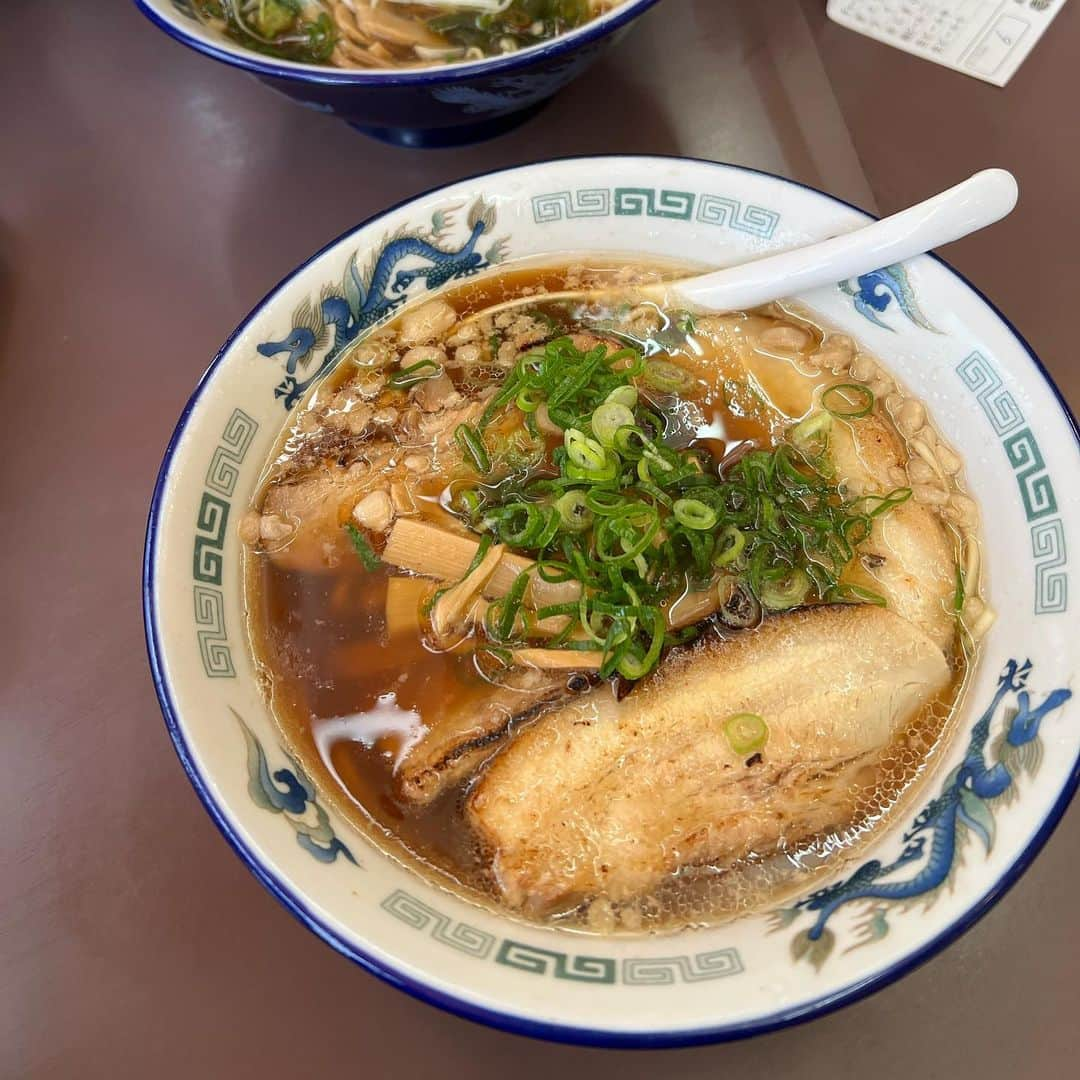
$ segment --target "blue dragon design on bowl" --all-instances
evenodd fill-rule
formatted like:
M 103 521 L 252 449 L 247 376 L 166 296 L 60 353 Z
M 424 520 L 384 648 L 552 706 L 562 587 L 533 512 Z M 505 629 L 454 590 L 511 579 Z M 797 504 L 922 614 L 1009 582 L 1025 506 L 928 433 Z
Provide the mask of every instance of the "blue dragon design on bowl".
M 791 949 L 795 961 L 807 959 L 819 970 L 833 950 L 836 940 L 827 923 L 841 907 L 858 902 L 871 907 L 858 926 L 859 940 L 846 951 L 880 940 L 889 932 L 888 916 L 891 906 L 931 897 L 952 875 L 961 845 L 968 831 L 979 837 L 988 853 L 994 844 L 995 828 L 993 804 L 999 800 L 1009 801 L 1017 796 L 1016 780 L 1023 774 L 1034 774 L 1043 758 L 1039 730 L 1046 716 L 1065 705 L 1073 691 L 1061 687 L 1051 692 L 1034 708 L 1026 686 L 1033 664 L 1010 659 L 1004 667 L 994 696 L 973 729 L 964 759 L 944 780 L 940 794 L 924 807 L 903 837 L 905 847 L 894 861 L 868 860 L 848 877 L 772 914 L 774 931 L 788 927 L 805 914 L 814 914 L 814 922 L 793 939 Z M 988 763 L 986 750 L 994 717 L 1010 696 L 1015 700 L 1004 711 L 1003 730 L 992 746 Z M 905 868 L 919 866 L 912 876 L 895 880 L 885 880 Z
M 248 792 L 255 805 L 275 814 L 281 814 L 296 834 L 297 843 L 320 862 L 331 863 L 340 855 L 356 866 L 361 865 L 346 844 L 337 837 L 325 810 L 318 802 L 314 785 L 301 766 L 291 755 L 286 755 L 291 768 L 280 768 L 271 773 L 266 755 L 259 740 L 235 710 L 231 710 L 243 733 L 247 750 Z
M 854 308 L 872 323 L 885 329 L 894 330 L 880 317 L 894 301 L 900 310 L 912 323 L 931 332 L 940 333 L 929 321 L 921 311 L 904 265 L 894 264 L 840 283 L 839 289 L 853 298 Z
M 507 239 L 494 239 L 484 253 L 477 249 L 482 237 L 491 233 L 496 223 L 496 207 L 479 198 L 468 211 L 466 222 L 470 234 L 459 247 L 450 247 L 448 238 L 455 229 L 455 207 L 434 212 L 429 228 L 390 236 L 372 255 L 365 270 L 358 269 L 358 251 L 350 258 L 340 284 L 324 286 L 316 304 L 306 299 L 294 310 L 291 331 L 282 338 L 257 344 L 258 352 L 269 359 L 284 355 L 285 376 L 273 392 L 287 411 L 300 401 L 307 390 L 332 368 L 345 350 L 360 334 L 382 323 L 416 292 L 434 290 L 455 279 L 472 276 L 504 259 Z M 316 353 L 325 349 L 317 366 L 305 379 L 298 378 L 297 371 L 310 366 Z M 419 282 L 423 289 L 413 289 Z

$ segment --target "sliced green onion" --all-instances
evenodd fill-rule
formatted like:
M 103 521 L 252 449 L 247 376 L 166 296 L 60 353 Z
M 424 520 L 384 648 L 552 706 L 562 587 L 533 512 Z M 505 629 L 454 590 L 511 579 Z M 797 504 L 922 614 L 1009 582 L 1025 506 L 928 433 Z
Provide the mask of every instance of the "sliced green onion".
M 615 387 L 605 398 L 605 403 L 619 404 L 624 406 L 631 410 L 635 408 L 638 402 L 638 392 L 636 387 L 630 384 Z
M 631 460 L 636 460 L 642 457 L 647 449 L 652 445 L 651 441 L 640 427 L 621 427 L 614 435 L 614 447 L 618 453 Z
M 586 494 L 586 503 L 589 509 L 596 515 L 607 516 L 620 510 L 627 504 L 627 497 L 621 492 L 601 487 L 590 489 Z
M 497 602 L 500 606 L 498 633 L 501 639 L 505 641 L 512 635 L 516 617 L 522 605 L 525 591 L 529 583 L 529 575 L 522 573 L 516 577 L 510 590 L 502 600 Z
M 669 361 L 659 360 L 651 360 L 646 363 L 642 377 L 646 384 L 653 388 L 664 392 L 675 393 L 684 391 L 692 385 L 693 381 L 692 376 L 684 369 L 678 365 Z
M 477 430 L 482 431 L 496 414 L 506 405 L 515 398 L 521 383 L 521 376 L 519 371 L 515 370 L 507 379 L 503 386 L 488 403 L 477 424 Z
M 553 507 L 547 510 L 545 514 L 545 524 L 540 534 L 534 542 L 534 546 L 540 550 L 547 548 L 551 543 L 560 529 L 562 522 L 560 513 Z
M 632 680 L 639 679 L 652 670 L 658 661 L 664 644 L 666 625 L 666 621 L 662 611 L 654 609 L 649 620 L 651 637 L 648 650 L 642 653 L 636 646 L 626 650 L 616 662 L 616 668 L 623 677 Z
M 598 472 L 604 469 L 608 462 L 607 455 L 603 446 L 594 439 L 587 436 L 577 428 L 569 428 L 564 433 L 564 443 L 570 462 L 582 469 L 593 472 Z
M 578 602 L 578 619 L 583 632 L 594 644 L 603 646 L 605 640 L 596 631 L 593 625 L 593 614 L 590 610 L 588 596 L 583 592 Z
M 853 601 L 859 603 L 865 603 L 883 607 L 888 606 L 885 597 L 872 590 L 849 583 L 837 584 L 830 592 L 828 599 L 841 602 Z
M 687 309 L 676 313 L 674 323 L 681 333 L 688 336 L 696 332 L 696 321 L 695 314 Z
M 833 417 L 850 420 L 864 417 L 870 413 L 876 401 L 873 391 L 864 384 L 851 382 L 833 385 L 824 391 L 820 400 L 821 406 Z
M 720 534 L 717 543 L 717 553 L 713 561 L 714 565 L 719 568 L 731 565 L 740 557 L 747 544 L 747 537 L 736 525 L 727 525 Z
M 870 518 L 876 517 L 907 501 L 912 497 L 912 491 L 910 487 L 896 489 L 884 496 L 874 495 L 863 496 L 859 501 L 873 502 L 877 505 L 866 511 Z
M 514 502 L 488 512 L 486 519 L 496 531 L 503 542 L 513 547 L 540 547 L 539 541 L 544 533 L 548 520 L 539 505 L 522 502 Z
M 677 457 L 674 452 L 664 447 L 649 442 L 645 444 L 644 455 L 652 467 L 658 468 L 663 473 L 670 473 L 676 468 Z M 671 476 L 664 479 L 670 480 Z
M 557 584 L 574 580 L 573 570 L 570 566 L 552 559 L 538 559 L 535 565 L 535 571 L 542 581 L 552 584 Z
M 588 494 L 580 489 L 571 489 L 559 498 L 555 504 L 556 509 L 564 527 L 573 532 L 580 532 L 588 528 L 593 523 L 593 512 L 588 505 Z
M 475 655 L 478 660 L 489 658 L 495 662 L 498 670 L 505 670 L 512 666 L 512 655 L 510 650 L 503 648 L 487 647 L 482 649 L 478 649 Z
M 635 423 L 635 416 L 629 407 L 615 402 L 607 402 L 596 409 L 591 418 L 592 431 L 596 438 L 604 447 L 613 448 L 615 444 L 615 436 L 620 429 L 633 427 Z
M 810 414 L 792 429 L 789 436 L 792 443 L 801 451 L 811 457 L 818 457 L 827 451 L 833 418 L 829 412 L 822 410 Z
M 873 526 L 869 515 L 860 514 L 852 517 L 842 523 L 840 530 L 840 538 L 844 543 L 844 554 L 847 560 L 854 554 L 854 548 L 867 539 L 871 533 Z
M 372 571 L 379 569 L 382 565 L 382 561 L 376 554 L 361 530 L 351 523 L 345 523 L 345 529 L 349 536 L 352 544 L 365 570 Z
M 566 466 L 566 476 L 571 480 L 576 482 L 605 483 L 615 480 L 618 474 L 618 463 L 616 458 L 605 458 L 605 464 L 598 468 L 590 468 L 572 464 Z
M 718 518 L 716 511 L 699 500 L 691 498 L 684 498 L 675 501 L 672 508 L 672 514 L 679 523 L 687 528 L 700 531 L 710 530 L 716 525 Z
M 468 577 L 482 562 L 488 553 L 493 543 L 493 539 L 492 534 L 488 533 L 483 535 L 478 545 L 476 552 L 467 569 L 463 577 Z
M 660 528 L 659 514 L 655 508 L 644 503 L 630 504 L 619 513 L 601 519 L 594 535 L 596 553 L 605 563 L 610 561 L 623 564 L 631 562 L 650 545 Z
M 692 373 L 666 360 L 646 360 L 640 348 L 609 355 L 603 345 L 583 351 L 563 336 L 521 355 L 475 426 L 464 425 L 454 434 L 466 458 L 485 476 L 483 485 L 468 481 L 450 505 L 491 542 L 504 542 L 536 560 L 535 578 L 552 582 L 575 582 L 580 599 L 530 612 L 510 596 L 489 606 L 483 623 L 493 646 L 528 629 L 534 619 L 558 615 L 566 621 L 548 647 L 603 650 L 601 674 L 640 679 L 656 666 L 664 648 L 694 637 L 699 628 L 671 634 L 660 615 L 684 589 L 717 589 L 718 618 L 732 629 L 758 624 L 764 607 L 774 612 L 813 600 L 884 603 L 876 593 L 840 582 L 877 518 L 911 496 L 907 489 L 849 499 L 832 483 L 826 453 L 834 411 L 849 417 L 874 404 L 873 393 L 856 382 L 826 389 L 822 407 L 795 426 L 781 446 L 751 451 L 720 472 L 701 460 L 701 451 L 671 448 L 662 441 L 666 421 L 639 398 L 631 378 L 666 391 L 692 386 Z M 548 457 L 538 435 L 525 447 L 525 427 L 536 435 L 549 418 L 564 436 Z M 524 428 L 484 439 L 480 432 L 497 417 L 523 423 Z
M 393 388 L 404 389 L 442 374 L 443 367 L 432 359 L 424 359 L 407 367 L 402 368 L 387 380 L 387 385 Z
M 477 430 L 469 424 L 460 424 L 455 431 L 455 439 L 464 454 L 471 459 L 478 472 L 482 474 L 488 473 L 491 468 L 491 463 L 481 437 Z
M 762 606 L 771 611 L 783 611 L 797 606 L 805 601 L 810 592 L 811 584 L 807 574 L 799 568 L 794 568 L 776 577 L 766 577 L 757 593 Z
M 787 493 L 803 495 L 812 493 L 814 488 L 814 480 L 797 466 L 796 461 L 788 447 L 782 446 L 777 449 L 774 458 L 774 477 L 783 487 Z
M 965 603 L 966 593 L 965 577 L 963 569 L 958 561 L 955 570 L 955 588 L 953 600 L 953 608 L 954 612 L 959 613 L 962 611 Z
M 737 582 L 730 590 L 725 599 L 719 591 L 725 586 L 722 580 L 718 586 L 718 598 L 722 600 L 718 612 L 719 618 L 725 625 L 734 629 L 747 629 L 757 626 L 761 620 L 762 612 L 760 604 L 750 589 L 741 582 Z
M 537 388 L 527 387 L 517 393 L 516 404 L 519 410 L 527 414 L 534 413 L 544 401 L 544 396 L 542 391 Z
M 723 722 L 723 731 L 733 751 L 739 755 L 753 754 L 763 749 L 768 740 L 769 734 L 768 726 L 760 715 L 747 712 L 733 714 Z
M 471 519 L 475 517 L 481 508 L 481 494 L 474 488 L 463 488 L 453 496 L 453 505 Z
M 642 479 L 638 489 L 648 495 L 657 503 L 669 509 L 673 504 L 673 500 L 649 479 L 642 478 L 643 473 L 648 477 L 648 463 L 643 460 L 638 463 L 638 474 Z

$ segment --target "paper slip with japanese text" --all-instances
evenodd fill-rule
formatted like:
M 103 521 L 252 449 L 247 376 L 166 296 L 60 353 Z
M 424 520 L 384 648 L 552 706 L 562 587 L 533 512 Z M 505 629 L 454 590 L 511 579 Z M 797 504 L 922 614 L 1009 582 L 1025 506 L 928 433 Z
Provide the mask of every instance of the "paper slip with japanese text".
M 837 23 L 905 51 L 999 86 L 1005 86 L 1067 0 L 828 0 L 828 16 Z

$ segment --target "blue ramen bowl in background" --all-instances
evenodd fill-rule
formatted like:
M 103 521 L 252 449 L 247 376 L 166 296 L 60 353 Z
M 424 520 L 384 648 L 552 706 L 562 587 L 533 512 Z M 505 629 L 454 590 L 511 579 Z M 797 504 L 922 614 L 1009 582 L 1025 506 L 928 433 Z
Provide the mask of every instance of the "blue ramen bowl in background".
M 135 0 L 138 7 L 158 27 L 177 40 L 207 56 L 252 73 L 264 83 L 309 108 L 335 115 L 364 133 L 384 141 L 408 147 L 443 147 L 464 144 L 496 136 L 518 125 L 541 108 L 544 103 L 584 71 L 627 26 L 658 0 L 626 0 L 621 6 L 568 33 L 529 48 L 479 61 L 399 70 L 346 70 L 326 65 L 312 65 L 261 56 L 199 22 L 188 0 Z

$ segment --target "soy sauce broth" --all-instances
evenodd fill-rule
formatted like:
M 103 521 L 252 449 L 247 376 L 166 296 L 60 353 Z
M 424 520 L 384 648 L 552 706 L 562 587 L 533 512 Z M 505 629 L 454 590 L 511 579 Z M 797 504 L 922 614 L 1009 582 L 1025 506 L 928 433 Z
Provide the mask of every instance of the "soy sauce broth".
M 450 706 L 481 701 L 491 690 L 467 652 L 436 652 L 418 636 L 386 625 L 390 570 L 365 571 L 358 559 L 346 559 L 331 573 L 307 574 L 284 570 L 257 553 L 246 558 L 248 632 L 266 692 L 287 745 L 303 763 L 325 799 L 389 853 L 438 882 L 481 903 L 495 905 L 484 860 L 461 813 L 468 780 L 419 811 L 404 804 L 395 785 L 395 767 L 414 740 Z M 751 448 L 773 449 L 783 431 L 809 411 L 817 393 L 837 377 L 802 363 L 793 351 L 761 345 L 762 334 L 779 325 L 798 325 L 809 337 L 811 349 L 822 342 L 824 332 L 812 323 L 775 307 L 730 318 L 730 341 L 744 359 L 736 363 L 730 349 L 716 347 L 670 317 L 641 339 L 647 354 L 679 364 L 698 380 L 674 408 L 670 423 L 686 446 L 703 448 L 718 464 Z M 860 838 L 904 800 L 942 740 L 965 680 L 969 657 L 958 644 L 952 659 L 956 677 L 946 693 L 925 707 L 880 761 L 846 837 L 823 837 L 801 848 L 730 867 L 683 872 L 622 917 L 620 927 L 653 929 L 715 921 L 775 902 L 785 893 L 806 888 L 820 867 L 834 871 L 837 859 L 851 858 Z M 571 288 L 581 270 L 547 264 L 478 277 L 442 294 L 461 316 L 518 295 Z M 444 524 L 445 483 L 430 484 L 415 502 L 420 515 Z M 315 401 L 326 401 L 353 372 L 347 355 L 317 391 Z M 611 922 L 583 910 L 563 913 L 563 925 L 609 931 Z M 595 260 L 588 271 L 598 279 L 617 279 L 619 263 Z M 411 599 L 417 605 L 436 591 L 436 583 L 413 579 Z M 653 263 L 660 276 L 679 276 L 695 269 Z

